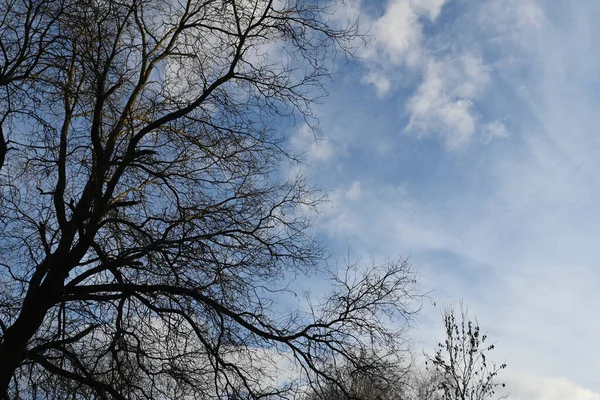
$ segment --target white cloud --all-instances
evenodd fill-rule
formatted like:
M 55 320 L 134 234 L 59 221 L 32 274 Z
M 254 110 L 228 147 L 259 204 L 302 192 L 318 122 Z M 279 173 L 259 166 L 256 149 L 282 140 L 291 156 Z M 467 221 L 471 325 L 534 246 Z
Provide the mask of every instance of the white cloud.
M 426 15 L 432 21 L 436 20 L 439 16 L 443 7 L 448 0 L 411 0 L 411 3 L 414 9 L 418 11 L 419 14 Z
M 424 19 L 435 21 L 438 17 L 446 0 L 392 0 L 387 3 L 384 14 L 374 19 L 363 13 L 362 20 L 364 25 L 370 26 L 370 34 L 374 40 L 368 46 L 362 47 L 359 51 L 359 56 L 366 61 L 369 71 L 364 78 L 363 81 L 374 85 L 380 98 L 384 96 L 390 91 L 392 78 L 398 72 L 397 67 L 402 66 L 410 68 L 419 68 L 427 57 L 424 53 L 425 49 L 422 43 L 424 39 L 422 23 Z
M 306 161 L 311 165 L 328 161 L 334 156 L 334 150 L 331 143 L 327 137 L 317 137 L 314 130 L 309 127 L 308 125 L 304 124 L 290 137 L 290 143 L 297 154 L 305 157 Z
M 425 19 L 434 22 L 439 19 L 446 3 L 446 0 L 394 0 L 388 3 L 383 15 L 372 22 L 375 41 L 371 47 L 363 52 L 362 56 L 367 60 L 368 71 L 362 81 L 373 85 L 378 96 L 382 99 L 394 91 L 405 74 L 421 75 L 422 81 L 417 85 L 414 93 L 408 101 L 405 108 L 410 120 L 406 130 L 421 136 L 438 136 L 450 150 L 464 148 L 478 132 L 486 142 L 493 138 L 506 136 L 498 124 L 487 125 L 480 121 L 480 116 L 477 110 L 477 101 L 485 91 L 490 78 L 491 69 L 476 52 L 463 50 L 451 43 L 453 36 L 443 32 L 434 40 L 424 35 L 423 26 Z
M 374 23 L 373 29 L 376 40 L 376 45 L 383 54 L 386 62 L 397 64 L 403 63 L 414 64 L 418 61 L 422 36 L 421 25 L 419 20 L 420 15 L 411 1 L 405 0 L 397 0 L 390 3 L 387 8 L 385 14 Z
M 473 104 L 489 81 L 489 68 L 484 65 L 480 57 L 469 54 L 465 54 L 457 58 L 440 61 L 431 59 L 426 66 L 423 80 L 413 96 L 408 100 L 406 108 L 410 116 L 410 122 L 406 130 L 425 136 L 434 134 L 441 136 L 449 148 L 462 148 L 469 142 L 477 129 L 478 117 Z
M 391 88 L 391 84 L 390 80 L 386 75 L 386 74 L 381 71 L 370 71 L 363 77 L 363 82 L 371 84 L 375 86 L 376 91 L 379 98 L 383 98 L 389 93 Z
M 487 142 L 495 138 L 507 138 L 510 134 L 507 128 L 502 122 L 498 121 L 493 121 L 486 124 L 482 127 L 483 131 L 483 140 Z
M 372 34 L 375 40 L 371 45 L 362 50 L 361 55 L 369 61 L 375 70 L 389 72 L 394 66 L 403 65 L 411 67 L 417 67 L 422 63 L 424 55 L 423 41 L 424 37 L 422 23 L 424 18 L 434 22 L 439 16 L 446 0 L 391 0 L 387 4 L 384 14 L 374 20 L 367 17 L 366 22 L 372 25 Z
M 517 374 L 513 373 L 509 378 L 507 391 L 510 395 L 509 399 L 520 400 L 600 400 L 600 393 L 589 390 L 576 385 L 565 378 L 560 378 L 542 377 L 526 373 L 521 373 Z
M 360 181 L 355 181 L 346 192 L 346 197 L 354 200 L 359 198 L 361 194 L 361 185 Z

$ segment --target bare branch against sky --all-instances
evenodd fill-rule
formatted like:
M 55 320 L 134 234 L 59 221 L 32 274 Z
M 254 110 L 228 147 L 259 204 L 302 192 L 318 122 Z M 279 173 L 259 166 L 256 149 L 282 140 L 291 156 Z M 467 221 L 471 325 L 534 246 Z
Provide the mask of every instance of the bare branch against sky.
M 283 173 L 295 160 L 285 149 L 285 132 L 277 128 L 296 120 L 314 122 L 310 105 L 324 94 L 322 87 L 337 56 L 345 56 L 357 37 L 356 26 L 334 17 L 336 4 L 299 0 L 188 0 L 80 1 L 2 0 L 0 26 L 0 107 L 2 132 L 0 189 L 0 393 L 10 399 L 49 398 L 238 398 L 283 397 L 314 379 L 332 380 L 324 360 L 338 359 L 353 363 L 364 348 L 392 351 L 400 344 L 398 331 L 383 324 L 391 317 L 410 317 L 414 280 L 408 264 L 399 261 L 364 269 L 353 265 L 331 276 L 331 295 L 283 307 L 294 278 L 317 272 L 325 265 L 323 247 L 309 231 L 311 213 L 323 198 L 300 176 Z M 268 380 L 266 365 L 281 359 L 289 363 L 300 380 Z

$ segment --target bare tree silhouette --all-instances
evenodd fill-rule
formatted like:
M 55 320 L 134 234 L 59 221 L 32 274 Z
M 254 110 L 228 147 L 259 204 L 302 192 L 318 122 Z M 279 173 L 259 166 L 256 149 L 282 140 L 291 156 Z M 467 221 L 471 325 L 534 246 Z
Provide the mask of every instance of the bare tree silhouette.
M 287 288 L 291 277 L 320 269 L 324 249 L 309 233 L 310 213 L 321 197 L 298 176 L 285 180 L 279 170 L 294 157 L 285 150 L 285 136 L 276 129 L 282 118 L 312 118 L 311 103 L 323 94 L 322 86 L 336 55 L 344 55 L 357 34 L 354 25 L 339 25 L 334 3 L 303 0 L 4 0 L 0 25 L 0 161 L 0 393 L 10 399 L 47 398 L 244 398 L 283 397 L 297 386 L 294 382 L 265 384 L 263 351 L 285 357 L 295 364 L 301 380 L 329 376 L 324 362 L 334 356 L 354 361 L 358 349 L 394 346 L 398 334 L 384 327 L 383 318 L 408 314 L 414 280 L 405 262 L 391 263 L 357 272 L 358 266 L 332 278 L 332 294 L 308 310 L 284 310 L 273 300 Z

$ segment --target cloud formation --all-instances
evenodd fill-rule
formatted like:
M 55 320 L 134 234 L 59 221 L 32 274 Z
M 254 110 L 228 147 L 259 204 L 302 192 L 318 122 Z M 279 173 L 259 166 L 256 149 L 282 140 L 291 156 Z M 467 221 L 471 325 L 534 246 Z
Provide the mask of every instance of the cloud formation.
M 373 21 L 374 44 L 362 54 L 368 62 L 369 68 L 362 81 L 374 86 L 378 96 L 383 99 L 394 89 L 401 77 L 412 74 L 418 76 L 419 81 L 413 95 L 403 109 L 409 117 L 409 122 L 403 131 L 421 136 L 437 135 L 449 149 L 463 149 L 478 132 L 484 140 L 505 136 L 506 129 L 500 120 L 482 122 L 476 104 L 487 88 L 492 67 L 486 64 L 481 56 L 475 51 L 458 48 L 452 44 L 456 37 L 450 30 L 443 30 L 430 37 L 424 34 L 425 24 L 435 24 L 442 14 L 446 0 L 393 0 L 388 2 L 384 13 Z
M 406 108 L 410 116 L 410 122 L 407 128 L 408 132 L 415 132 L 421 135 L 436 133 L 443 137 L 448 147 L 453 148 L 462 148 L 470 141 L 477 128 L 478 118 L 473 103 L 480 95 L 489 80 L 489 68 L 484 65 L 480 57 L 469 54 L 463 54 L 457 57 L 442 61 L 433 59 L 429 60 L 426 66 L 423 79 L 415 93 L 409 100 Z

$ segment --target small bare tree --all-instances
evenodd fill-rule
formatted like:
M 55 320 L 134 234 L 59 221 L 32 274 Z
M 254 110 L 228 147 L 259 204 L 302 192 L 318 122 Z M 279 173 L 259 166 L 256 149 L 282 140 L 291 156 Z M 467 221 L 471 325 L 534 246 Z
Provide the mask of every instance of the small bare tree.
M 478 322 L 470 319 L 467 310 L 461 306 L 460 313 L 457 320 L 454 308 L 448 308 L 443 312 L 444 325 L 446 337 L 444 343 L 439 343 L 438 348 L 433 356 L 428 356 L 428 365 L 432 374 L 432 381 L 439 390 L 440 400 L 483 400 L 493 398 L 498 387 L 504 387 L 506 384 L 495 381 L 498 373 L 507 367 L 505 363 L 499 365 L 488 359 L 488 352 L 494 349 L 494 344 L 486 345 L 487 335 L 482 334 Z M 435 396 L 434 392 L 429 391 L 427 396 Z
M 338 26 L 334 2 L 289 0 L 2 0 L 0 23 L 0 303 L 0 396 L 12 399 L 46 398 L 113 399 L 199 398 L 203 399 L 283 397 L 296 383 L 265 380 L 265 364 L 281 357 L 288 359 L 301 379 L 330 378 L 325 363 L 333 357 L 356 361 L 357 350 L 392 348 L 398 343 L 397 333 L 384 327 L 388 317 L 408 316 L 414 278 L 405 262 L 391 263 L 359 272 L 332 276 L 332 294 L 308 310 L 282 309 L 275 298 L 285 294 L 295 274 L 319 271 L 324 256 L 321 246 L 310 234 L 310 213 L 321 197 L 299 177 L 283 178 L 279 170 L 294 159 L 285 149 L 285 135 L 276 129 L 284 119 L 311 118 L 311 102 L 323 95 L 321 88 L 336 55 L 343 54 L 355 35 L 352 25 Z

